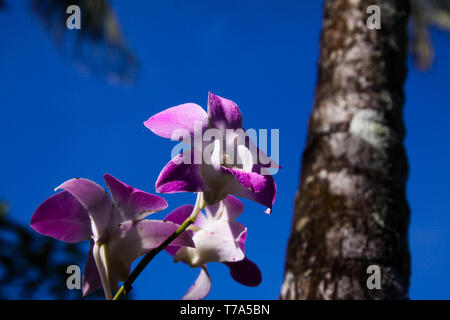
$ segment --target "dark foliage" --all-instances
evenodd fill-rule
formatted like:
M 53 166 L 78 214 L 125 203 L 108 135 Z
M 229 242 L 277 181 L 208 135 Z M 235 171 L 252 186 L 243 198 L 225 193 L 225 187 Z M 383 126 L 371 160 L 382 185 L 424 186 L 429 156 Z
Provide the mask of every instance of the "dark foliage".
M 67 275 L 66 270 L 69 265 L 79 265 L 83 270 L 87 254 L 81 244 L 68 244 L 40 235 L 28 227 L 15 222 L 8 217 L 6 204 L 1 202 L 0 207 L 0 299 L 80 299 L 82 295 L 81 290 L 69 290 L 66 285 Z M 87 298 L 103 298 L 102 290 L 98 290 Z
M 68 54 L 80 72 L 85 73 L 91 73 L 105 77 L 111 82 L 130 82 L 135 78 L 137 67 L 136 59 L 126 44 L 117 18 L 107 0 L 31 0 L 31 9 L 39 18 L 45 28 L 51 35 L 54 41 L 64 54 Z M 65 12 L 70 5 L 79 5 L 81 13 L 81 29 L 69 30 L 66 25 L 67 18 L 71 15 Z
M 412 35 L 413 43 L 412 48 L 416 63 L 419 68 L 423 70 L 430 68 L 433 62 L 434 56 L 433 44 L 432 43 L 429 31 L 430 27 L 436 27 L 445 31 L 450 31 L 450 0 L 411 0 L 412 6 L 412 21 L 413 31 Z

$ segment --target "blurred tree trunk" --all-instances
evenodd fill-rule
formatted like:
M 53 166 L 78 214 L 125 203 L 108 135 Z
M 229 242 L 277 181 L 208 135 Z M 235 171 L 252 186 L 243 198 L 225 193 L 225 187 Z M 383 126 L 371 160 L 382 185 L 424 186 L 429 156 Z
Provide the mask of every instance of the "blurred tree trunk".
M 300 187 L 296 197 L 292 230 L 287 251 L 284 283 L 281 292 L 280 299 L 407 299 L 410 273 L 410 258 L 408 244 L 409 207 L 405 195 L 408 166 L 403 140 L 405 133 L 402 117 L 404 98 L 403 86 L 406 77 L 407 39 L 407 25 L 409 13 L 409 0 L 326 0 L 324 4 L 323 28 L 321 38 L 321 49 L 314 107 L 309 122 L 307 143 L 303 154 Z M 369 15 L 366 10 L 369 5 L 378 5 L 381 9 L 381 30 L 371 30 L 365 25 Z M 381 289 L 367 289 L 367 279 L 372 275 L 366 271 L 369 265 L 378 265 L 381 271 Z

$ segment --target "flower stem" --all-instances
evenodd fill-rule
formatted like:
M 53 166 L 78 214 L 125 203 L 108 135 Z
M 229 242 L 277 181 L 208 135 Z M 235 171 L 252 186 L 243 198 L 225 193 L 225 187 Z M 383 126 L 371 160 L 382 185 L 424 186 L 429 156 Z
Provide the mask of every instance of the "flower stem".
M 195 221 L 201 209 L 204 209 L 205 205 L 203 194 L 202 192 L 197 193 L 197 197 L 194 208 L 191 214 L 180 226 L 177 230 L 160 245 L 147 253 L 131 273 L 127 279 L 119 289 L 113 299 L 114 300 L 118 300 L 131 291 L 133 283 L 140 274 L 148 264 L 157 254 L 163 250 Z

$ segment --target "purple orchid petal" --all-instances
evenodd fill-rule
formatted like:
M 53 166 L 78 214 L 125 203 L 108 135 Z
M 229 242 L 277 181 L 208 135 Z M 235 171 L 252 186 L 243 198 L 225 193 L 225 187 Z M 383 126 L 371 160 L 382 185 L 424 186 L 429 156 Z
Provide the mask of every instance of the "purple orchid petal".
M 225 170 L 229 172 L 233 175 L 237 182 L 247 189 L 253 192 L 253 193 L 257 193 L 262 191 L 266 188 L 267 182 L 267 177 L 258 173 L 254 172 L 246 172 L 240 169 L 222 167 L 222 170 Z
M 219 202 L 213 205 L 209 205 L 205 207 L 206 214 L 210 219 L 220 214 L 220 220 L 233 221 L 239 217 L 242 213 L 244 209 L 242 202 L 234 196 L 229 195 L 222 201 L 224 202 Z
M 233 193 L 233 189 L 245 188 L 239 184 L 235 178 L 231 169 L 220 165 L 217 171 L 212 165 L 205 165 L 200 166 L 201 171 L 201 175 L 203 179 L 205 186 L 203 191 L 205 200 L 208 205 L 213 205 L 220 201 L 224 199 L 228 194 Z
M 95 236 L 99 238 L 107 235 L 110 223 L 112 222 L 113 216 L 113 205 L 111 200 L 105 190 L 97 184 L 90 180 L 81 178 L 77 179 L 72 179 L 65 182 L 56 189 L 63 189 L 71 193 L 83 206 L 85 208 L 92 219 L 95 226 L 93 230 Z
M 193 210 L 194 206 L 190 205 L 184 205 L 182 206 L 177 208 L 167 215 L 163 220 L 164 221 L 169 221 L 177 224 L 180 225 L 189 217 Z M 173 256 L 175 256 L 176 252 L 181 248 L 180 246 L 170 245 L 165 248 L 166 252 Z
M 167 215 L 163 220 L 164 221 L 170 221 L 177 224 L 181 225 L 192 213 L 194 206 L 190 205 L 184 205 L 177 208 Z M 206 222 L 206 218 L 203 213 L 200 212 L 193 224 L 195 226 L 199 228 L 203 228 L 205 226 Z
M 195 206 L 191 205 L 184 205 L 177 208 L 167 215 L 163 220 L 164 221 L 170 221 L 177 224 L 181 225 L 191 214 Z
M 271 213 L 273 205 L 276 195 L 276 185 L 272 175 L 259 175 L 259 177 L 255 179 L 256 176 L 254 174 L 247 176 L 243 174 L 238 176 L 241 178 L 229 189 L 231 189 L 230 193 L 234 195 L 252 200 L 263 205 L 267 207 L 266 213 Z M 248 188 L 247 185 L 252 185 L 252 188 Z M 258 190 L 257 192 L 255 188 Z M 256 192 L 252 191 L 255 190 Z
M 208 224 L 205 228 L 204 228 L 196 232 L 193 237 L 195 248 L 182 247 L 176 252 L 175 259 L 177 261 L 183 261 L 187 263 L 192 267 L 198 267 L 210 262 L 232 262 L 242 260 L 244 257 L 244 253 L 236 241 L 246 230 L 244 226 L 236 222 L 218 220 Z
M 225 209 L 223 213 L 222 214 L 222 218 L 225 218 L 226 220 L 233 221 L 237 218 L 242 214 L 244 210 L 244 206 L 241 201 L 237 198 L 233 196 L 229 195 L 222 201 L 224 201 Z
M 99 289 L 102 285 L 101 280 L 95 261 L 93 254 L 93 242 L 91 245 L 83 275 L 82 283 L 82 287 L 83 297 Z
M 194 208 L 194 206 L 190 205 L 184 205 L 177 208 L 167 215 L 162 221 L 169 221 L 174 223 L 180 225 L 191 215 Z M 198 228 L 203 228 L 206 224 L 206 218 L 203 213 L 200 212 L 197 218 L 193 224 L 195 226 Z M 165 248 L 165 249 L 170 255 L 175 256 L 176 252 L 179 250 L 180 246 L 171 245 Z
M 202 266 L 201 270 L 198 277 L 197 278 L 194 283 L 187 292 L 182 299 L 185 300 L 201 300 L 205 298 L 209 293 L 211 288 L 211 279 L 206 267 L 207 266 Z
M 221 214 L 221 213 L 223 210 L 223 205 L 221 202 L 219 202 L 209 205 L 206 205 L 205 207 L 205 211 L 207 220 L 212 221 L 216 215 Z
M 191 192 L 197 192 L 202 191 L 205 187 L 200 170 L 202 165 L 184 163 L 184 154 L 179 154 L 168 163 L 162 170 L 156 182 L 156 188 L 157 192 L 162 193 Z
M 116 207 L 120 208 L 126 205 L 132 193 L 137 190 L 125 183 L 108 174 L 106 174 L 103 176 L 111 195 L 112 200 L 116 206 Z
M 261 283 L 262 279 L 262 275 L 260 270 L 256 264 L 251 261 L 247 258 L 240 261 L 231 263 L 229 262 L 225 263 L 230 269 L 230 273 L 233 279 L 238 282 L 244 285 L 252 287 L 256 287 Z
M 70 192 L 64 191 L 52 196 L 42 203 L 37 209 L 31 219 L 30 226 L 36 231 L 40 233 L 57 239 L 66 242 L 78 242 L 88 240 L 92 234 L 90 221 L 88 213 L 76 198 Z
M 172 246 L 170 245 L 166 247 L 165 250 L 168 253 L 172 256 L 175 256 L 177 252 L 181 247 L 179 246 Z
M 204 192 L 206 202 L 210 205 L 214 204 L 223 199 L 229 194 L 249 199 L 268 207 L 266 212 L 270 214 L 276 195 L 276 187 L 274 179 L 271 175 L 263 175 L 258 173 L 263 169 L 256 165 L 253 166 L 257 172 L 246 172 L 240 169 L 230 168 L 221 166 L 219 170 L 215 170 L 212 166 L 204 165 L 200 168 L 206 187 Z
M 119 228 L 115 230 L 115 233 L 111 240 L 110 247 L 111 251 L 117 252 L 119 256 L 125 256 L 129 255 L 137 257 L 146 252 L 157 247 L 161 244 L 168 238 L 178 229 L 179 225 L 169 221 L 149 220 L 143 220 L 139 221 L 126 221 L 121 224 Z M 171 242 L 172 245 L 194 247 L 195 245 L 192 239 L 192 232 L 188 230 L 179 235 L 176 239 Z M 119 247 L 123 248 L 125 250 L 119 250 Z
M 167 201 L 158 196 L 147 193 L 138 189 L 136 189 L 106 173 L 104 177 L 106 183 L 111 193 L 112 199 L 122 216 L 122 221 L 143 219 L 150 214 L 163 210 L 168 207 Z
M 165 138 L 175 138 L 180 139 L 187 135 L 193 136 L 195 129 L 202 130 L 206 129 L 208 125 L 208 116 L 204 109 L 193 103 L 186 103 L 184 104 L 167 109 L 153 116 L 143 123 L 144 125 L 153 132 L 158 135 Z M 177 134 L 181 132 L 181 136 Z M 176 134 L 176 137 L 172 136 Z
M 127 209 L 127 217 L 131 219 L 133 216 L 135 220 L 136 219 L 142 219 L 150 214 L 166 209 L 168 207 L 168 203 L 162 198 L 158 196 L 141 191 L 137 191 L 132 194 Z
M 168 221 L 148 220 L 142 220 L 138 221 L 126 221 L 120 224 L 119 228 L 115 229 L 111 238 L 108 249 L 110 254 L 110 269 L 109 276 L 112 287 L 116 287 L 118 281 L 125 281 L 130 271 L 131 263 L 140 256 L 159 246 L 177 230 L 179 225 Z M 192 231 L 188 230 L 179 235 L 171 244 L 177 246 L 195 247 L 195 245 L 192 239 Z
M 232 101 L 213 94 L 209 92 L 208 101 L 208 114 L 212 123 L 213 127 L 221 129 L 233 129 L 242 128 L 242 116 L 240 111 L 237 105 Z

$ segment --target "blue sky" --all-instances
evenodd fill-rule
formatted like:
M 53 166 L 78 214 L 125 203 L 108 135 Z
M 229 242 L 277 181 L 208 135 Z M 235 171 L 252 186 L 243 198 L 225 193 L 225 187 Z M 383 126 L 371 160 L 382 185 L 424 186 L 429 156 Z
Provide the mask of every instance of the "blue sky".
M 263 281 L 258 288 L 248 288 L 234 282 L 223 265 L 211 263 L 209 267 L 213 282 L 209 299 L 274 299 L 278 297 L 283 277 L 285 251 L 290 230 L 294 196 L 297 189 L 301 155 L 306 137 L 306 127 L 313 100 L 321 18 L 321 1 L 195 1 L 167 0 L 130 3 L 114 1 L 115 8 L 128 41 L 143 65 L 137 81 L 133 86 L 111 86 L 101 78 L 79 76 L 68 59 L 61 56 L 36 19 L 26 11 L 23 2 L 11 2 L 8 11 L 0 14 L 0 93 L 0 143 L 2 155 L 0 159 L 0 197 L 9 200 L 13 217 L 26 224 L 37 207 L 62 182 L 73 177 L 89 178 L 104 185 L 102 175 L 107 172 L 140 189 L 154 193 L 154 183 L 162 167 L 169 159 L 173 143 L 152 134 L 142 123 L 150 116 L 166 108 L 186 102 L 194 102 L 205 107 L 208 91 L 233 100 L 241 107 L 246 128 L 280 129 L 280 161 L 283 168 L 276 176 L 278 193 L 272 216 L 266 215 L 262 206 L 243 200 L 247 210 L 240 220 L 248 227 L 247 254 L 262 269 Z M 437 59 L 432 69 L 425 73 L 417 72 L 409 58 L 410 71 L 406 87 L 405 123 L 408 131 L 406 143 L 411 170 L 408 185 L 408 196 L 411 207 L 410 245 L 412 257 L 411 297 L 415 299 L 449 299 L 450 274 L 447 267 L 450 259 L 449 144 L 450 94 L 448 76 L 450 69 L 450 36 L 440 31 L 433 31 L 433 37 Z M 168 255 L 163 254 L 155 258 L 134 285 L 135 299 L 179 299 L 195 279 L 198 271 L 181 264 L 174 264 Z M 194 196 L 189 194 L 165 195 L 169 203 L 169 209 L 152 217 L 161 218 L 179 205 L 194 202 Z

